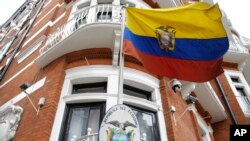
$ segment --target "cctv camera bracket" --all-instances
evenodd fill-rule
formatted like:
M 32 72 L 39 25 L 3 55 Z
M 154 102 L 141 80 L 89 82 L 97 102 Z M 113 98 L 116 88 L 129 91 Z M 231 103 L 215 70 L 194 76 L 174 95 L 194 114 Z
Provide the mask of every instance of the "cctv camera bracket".
M 191 82 L 189 83 L 187 83 L 182 86 L 181 93 L 183 99 L 186 100 L 187 100 L 187 98 L 191 93 L 192 92 L 194 91 L 195 87 L 195 83 Z
M 30 94 L 25 90 L 29 88 L 29 84 L 27 83 L 25 83 L 21 85 L 20 88 L 26 95 L 26 96 L 34 109 L 37 113 L 38 116 L 38 114 L 40 109 L 45 103 L 45 98 L 43 97 L 40 98 L 38 102 L 38 108 L 36 108 L 36 107 L 30 96 Z

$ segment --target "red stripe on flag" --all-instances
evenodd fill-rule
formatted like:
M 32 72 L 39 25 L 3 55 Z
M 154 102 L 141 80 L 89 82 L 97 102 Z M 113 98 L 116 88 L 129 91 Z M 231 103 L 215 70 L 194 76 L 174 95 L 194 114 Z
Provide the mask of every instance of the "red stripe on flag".
M 217 76 L 224 72 L 221 66 L 222 62 L 222 59 L 211 61 L 198 61 L 181 59 L 165 57 L 156 56 L 143 53 L 136 49 L 130 41 L 125 40 L 124 42 L 124 46 L 123 53 L 127 55 L 130 55 L 138 59 L 144 66 L 149 72 L 162 76 L 165 76 L 171 78 L 177 78 L 177 79 L 190 81 L 197 82 L 205 82 L 215 78 Z

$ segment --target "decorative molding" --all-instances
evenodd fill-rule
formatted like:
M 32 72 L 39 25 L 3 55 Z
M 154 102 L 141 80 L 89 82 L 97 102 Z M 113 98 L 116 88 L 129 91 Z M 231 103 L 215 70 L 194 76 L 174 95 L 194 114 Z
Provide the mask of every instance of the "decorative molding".
M 108 65 L 91 65 L 89 66 L 84 66 L 67 69 L 65 73 L 66 73 L 64 83 L 62 88 L 61 95 L 58 105 L 56 114 L 52 130 L 50 138 L 50 141 L 58 140 L 60 133 L 65 108 L 67 103 L 84 103 L 102 101 L 106 101 L 106 111 L 111 107 L 117 103 L 117 95 L 118 89 L 117 89 L 119 73 L 118 75 L 118 68 Z M 154 97 L 154 101 L 150 101 L 132 96 L 124 95 L 124 100 L 123 98 L 124 103 L 141 108 L 156 112 L 157 114 L 157 119 L 159 122 L 159 131 L 161 140 L 167 141 L 167 134 L 164 117 L 161 98 L 159 88 L 159 80 L 156 78 L 146 73 L 133 69 L 124 67 L 124 79 L 125 77 L 124 83 L 133 85 L 134 87 L 146 90 L 152 90 L 152 97 Z M 108 80 L 107 93 L 84 93 L 75 95 L 71 95 L 73 84 L 78 84 L 86 82 L 86 81 L 91 82 L 99 81 L 100 80 Z
M 4 104 L 0 106 L 0 111 L 16 103 L 26 97 L 26 94 L 23 92 L 22 92 L 18 94 L 13 98 L 9 100 L 9 101 Z M 45 77 L 41 79 L 32 85 L 27 89 L 26 88 L 26 92 L 30 94 L 31 96 L 33 93 L 34 92 L 40 88 L 43 87 L 46 82 L 46 77 Z
M 21 116 L 23 112 L 23 108 L 22 107 L 13 105 L 8 107 L 2 111 L 0 111 L 0 130 L 1 132 L 0 137 L 0 141 L 9 141 L 14 138 L 17 129 L 19 125 L 19 122 L 21 118 Z
M 31 45 L 23 51 L 17 56 L 17 61 L 19 65 L 21 62 L 22 62 L 34 52 L 40 47 L 46 37 L 47 36 L 43 35 Z

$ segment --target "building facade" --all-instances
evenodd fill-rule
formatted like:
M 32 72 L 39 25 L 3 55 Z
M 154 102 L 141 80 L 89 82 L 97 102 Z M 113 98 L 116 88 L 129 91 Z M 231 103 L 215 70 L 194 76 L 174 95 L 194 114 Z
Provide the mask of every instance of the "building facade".
M 121 10 L 123 5 L 141 8 L 170 8 L 199 1 L 177 0 L 54 0 L 27 0 L 7 22 L 1 26 L 0 33 L 0 135 L 0 141 L 58 141 L 73 141 L 98 140 L 98 130 L 105 113 L 113 106 L 117 104 L 119 81 L 119 53 L 121 42 L 121 21 L 122 17 Z M 240 41 L 238 33 L 231 27 L 225 14 L 223 14 L 223 21 L 230 40 L 230 48 L 224 57 L 223 67 L 225 72 L 215 79 L 205 83 L 195 83 L 157 76 L 148 72 L 139 61 L 130 56 L 125 56 L 123 75 L 124 81 L 122 102 L 133 110 L 139 122 L 142 141 L 229 141 L 229 125 L 234 124 L 250 124 L 250 88 L 242 72 L 246 64 L 249 52 Z M 200 0 L 202 1 L 212 3 L 210 0 Z

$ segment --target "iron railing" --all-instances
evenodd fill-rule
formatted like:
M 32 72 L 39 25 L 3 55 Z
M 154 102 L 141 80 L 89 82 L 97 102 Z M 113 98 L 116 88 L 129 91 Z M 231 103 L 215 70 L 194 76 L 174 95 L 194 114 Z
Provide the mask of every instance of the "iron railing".
M 89 6 L 73 13 L 74 16 L 66 23 L 60 27 L 57 28 L 57 30 L 48 36 L 44 47 L 40 49 L 40 53 L 42 54 L 46 52 L 52 48 L 66 38 L 79 29 L 85 26 L 86 25 L 96 23 L 121 23 L 121 7 L 123 6 L 117 5 L 107 4 L 103 4 L 101 5 Z
M 248 53 L 248 49 L 241 44 L 237 43 L 233 42 L 235 41 L 230 41 L 229 44 L 229 51 L 237 52 L 242 53 Z

